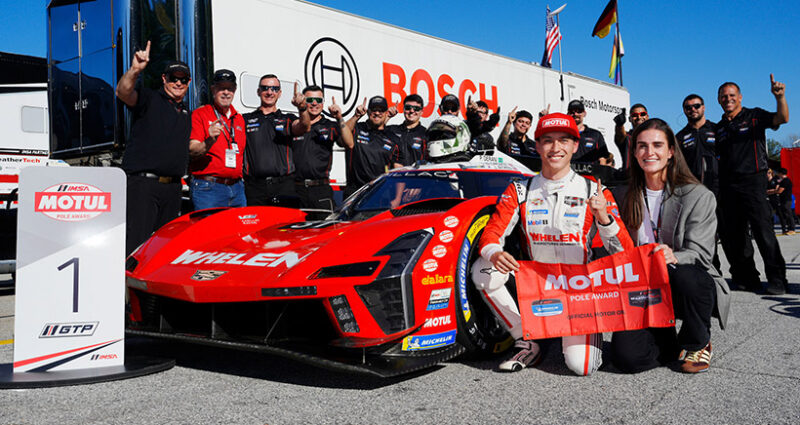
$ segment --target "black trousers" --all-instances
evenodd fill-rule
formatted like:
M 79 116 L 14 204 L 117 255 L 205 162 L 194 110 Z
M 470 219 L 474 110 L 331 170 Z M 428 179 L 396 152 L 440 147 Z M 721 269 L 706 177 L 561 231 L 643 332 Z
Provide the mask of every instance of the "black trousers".
M 157 179 L 140 176 L 127 176 L 126 215 L 126 256 L 130 254 L 158 229 L 171 220 L 179 216 L 181 204 L 181 182 L 167 183 L 159 183 Z
M 787 200 L 789 201 L 782 202 L 777 209 L 778 216 L 781 224 L 782 232 L 786 233 L 786 232 L 795 230 L 795 216 L 794 212 L 791 207 L 791 200 Z
M 752 244 L 747 234 L 748 224 L 763 259 L 768 282 L 786 286 L 785 262 L 774 232 L 771 210 L 765 195 L 767 188 L 767 176 L 763 173 L 758 174 L 723 180 L 720 189 L 720 236 L 724 252 L 731 266 L 730 270 L 734 285 L 755 289 L 761 289 L 759 274 L 754 261 Z
M 293 176 L 289 175 L 269 180 L 265 179 L 245 178 L 245 195 L 248 206 L 278 206 L 299 208 L 299 202 L 297 196 Z
M 627 373 L 635 373 L 648 370 L 675 360 L 682 349 L 691 351 L 698 350 L 706 346 L 710 340 L 711 318 L 715 304 L 716 284 L 711 276 L 699 266 L 686 264 L 687 265 L 667 265 L 674 309 L 677 317 L 683 320 L 680 331 L 676 334 L 675 328 L 651 328 L 613 333 L 611 344 L 612 363 L 620 370 Z
M 332 211 L 335 207 L 335 204 L 332 187 L 328 184 L 311 186 L 307 186 L 303 184 L 296 184 L 295 189 L 300 200 L 301 208 L 306 208 L 328 210 Z M 307 220 L 321 220 L 328 216 L 328 212 L 308 212 L 307 216 Z

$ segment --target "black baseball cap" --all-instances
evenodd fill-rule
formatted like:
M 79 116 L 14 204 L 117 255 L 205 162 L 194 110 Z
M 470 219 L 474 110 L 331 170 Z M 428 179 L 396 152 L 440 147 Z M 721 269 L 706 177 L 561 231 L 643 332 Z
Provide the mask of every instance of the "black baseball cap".
M 224 69 L 220 69 L 215 72 L 213 78 L 212 83 L 215 84 L 226 82 L 233 83 L 235 86 L 236 82 L 236 78 L 234 72 L 230 70 Z
M 458 97 L 449 93 L 448 95 L 444 96 L 440 102 L 440 106 L 443 111 L 458 111 L 460 107 L 460 103 Z
M 388 105 L 387 101 L 384 97 L 380 96 L 373 96 L 369 101 L 368 106 L 368 110 L 384 111 L 388 110 Z
M 571 111 L 583 112 L 585 111 L 585 107 L 582 101 L 575 99 L 577 100 L 572 100 L 568 105 L 567 111 Z
M 190 75 L 190 70 L 187 64 L 184 62 L 176 60 L 173 60 L 168 62 L 163 72 L 164 75 L 169 75 L 177 73 L 182 73 L 188 76 Z

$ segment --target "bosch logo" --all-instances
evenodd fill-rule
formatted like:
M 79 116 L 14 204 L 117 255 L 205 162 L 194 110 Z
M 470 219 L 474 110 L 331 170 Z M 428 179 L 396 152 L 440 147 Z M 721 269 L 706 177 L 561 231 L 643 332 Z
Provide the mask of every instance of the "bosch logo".
M 325 37 L 314 42 L 308 51 L 305 60 L 305 85 L 318 85 L 327 93 L 331 93 L 342 107 L 342 115 L 348 115 L 357 105 L 360 87 L 359 73 L 354 58 L 343 44 L 331 37 Z M 325 115 L 330 115 L 325 111 Z
M 64 183 L 48 187 L 42 191 L 35 193 L 34 211 L 42 213 L 49 217 L 57 220 L 70 222 L 88 220 L 111 210 L 111 193 L 103 192 L 97 187 L 81 183 Z

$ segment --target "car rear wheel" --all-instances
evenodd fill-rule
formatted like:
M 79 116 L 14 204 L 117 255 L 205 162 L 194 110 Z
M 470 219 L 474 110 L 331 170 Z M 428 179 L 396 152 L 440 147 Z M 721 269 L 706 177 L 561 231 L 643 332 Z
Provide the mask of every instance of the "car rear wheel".
M 470 267 L 479 256 L 478 243 L 491 214 L 492 208 L 488 206 L 475 216 L 470 225 L 461 246 L 458 259 L 456 273 L 457 278 L 455 283 L 457 304 L 455 313 L 458 331 L 457 340 L 471 355 L 479 357 L 502 352 L 510 348 L 513 343 L 513 339 L 502 324 L 498 320 L 475 287 L 470 276 Z

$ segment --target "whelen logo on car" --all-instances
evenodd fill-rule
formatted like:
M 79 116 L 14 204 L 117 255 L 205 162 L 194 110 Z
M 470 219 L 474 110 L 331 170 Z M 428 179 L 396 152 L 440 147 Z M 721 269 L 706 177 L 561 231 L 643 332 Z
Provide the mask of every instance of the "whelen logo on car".
M 295 252 L 291 251 L 282 253 L 272 253 L 264 252 L 255 254 L 243 253 L 219 252 L 208 252 L 187 250 L 170 263 L 172 264 L 222 264 L 239 265 L 259 267 L 276 267 L 284 263 L 287 268 L 291 268 L 303 260 L 308 254 L 301 257 Z
M 94 186 L 81 183 L 63 183 L 48 187 L 40 192 L 35 192 L 34 211 L 42 213 L 51 218 L 62 221 L 74 222 L 91 219 L 111 210 L 111 193 L 102 191 Z

